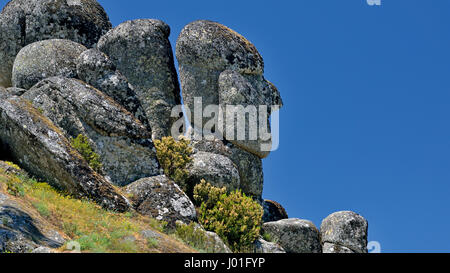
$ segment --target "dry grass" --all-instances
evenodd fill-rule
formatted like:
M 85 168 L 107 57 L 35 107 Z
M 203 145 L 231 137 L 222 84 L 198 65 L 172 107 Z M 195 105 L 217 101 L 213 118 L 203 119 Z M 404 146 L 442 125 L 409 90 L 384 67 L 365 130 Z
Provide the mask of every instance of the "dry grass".
M 170 236 L 164 234 L 165 223 L 138 214 L 134 212 L 120 213 L 105 210 L 93 202 L 86 200 L 79 200 L 57 191 L 47 184 L 39 182 L 29 177 L 22 171 L 18 174 L 8 173 L 0 167 L 0 191 L 4 192 L 21 205 L 24 210 L 34 218 L 39 220 L 41 229 L 49 228 L 58 230 L 66 239 L 80 242 L 82 252 L 119 253 L 167 253 L 194 252 L 196 251 Z M 143 230 L 151 230 L 162 236 L 156 239 L 142 237 Z M 11 194 L 8 188 L 21 188 L 21 194 Z M 59 251 L 64 252 L 67 246 L 62 246 Z

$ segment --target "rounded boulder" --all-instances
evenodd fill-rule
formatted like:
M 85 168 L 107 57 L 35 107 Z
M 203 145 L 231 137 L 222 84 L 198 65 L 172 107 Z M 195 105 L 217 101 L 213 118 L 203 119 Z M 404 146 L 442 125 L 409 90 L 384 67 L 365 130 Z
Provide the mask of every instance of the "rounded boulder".
M 11 0 L 3 9 L 0 15 L 0 58 L 3 64 L 0 68 L 0 86 L 11 87 L 12 66 L 15 58 L 20 49 L 27 45 L 38 41 L 50 39 L 68 39 L 90 48 L 95 46 L 101 36 L 107 32 L 112 26 L 106 13 L 102 6 L 95 0 Z
M 13 86 L 18 88 L 29 89 L 38 82 L 46 78 L 57 76 L 62 76 L 68 78 L 73 78 L 77 76 L 76 60 L 81 53 L 87 49 L 87 48 L 82 45 L 69 40 L 51 39 L 53 40 L 46 40 L 33 43 L 21 49 L 16 58 L 14 63 L 12 77 Z

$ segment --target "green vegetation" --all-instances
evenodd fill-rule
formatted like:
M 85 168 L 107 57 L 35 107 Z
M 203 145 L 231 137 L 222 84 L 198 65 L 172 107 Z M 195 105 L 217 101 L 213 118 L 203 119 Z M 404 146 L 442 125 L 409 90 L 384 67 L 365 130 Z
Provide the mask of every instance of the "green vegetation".
M 91 168 L 95 171 L 99 173 L 103 172 L 102 171 L 102 165 L 100 161 L 100 156 L 96 153 L 94 151 L 91 145 L 87 136 L 81 134 L 76 137 L 77 138 L 71 139 L 71 143 L 72 147 L 76 149 L 88 163 Z
M 273 242 L 273 240 L 272 236 L 268 233 L 263 233 L 262 236 L 263 239 L 268 242 Z
M 158 240 L 155 238 L 147 238 L 147 247 L 151 249 L 153 248 L 157 248 L 159 244 Z
M 67 241 L 75 241 L 80 244 L 82 252 L 111 252 L 115 253 L 156 252 L 194 252 L 193 249 L 163 233 L 167 223 L 131 212 L 120 213 L 104 210 L 96 203 L 86 200 L 80 200 L 63 194 L 45 183 L 41 183 L 30 177 L 22 171 L 17 174 L 8 173 L 0 167 L 0 192 L 7 193 L 14 196 L 14 200 L 20 204 L 22 209 L 31 215 L 39 214 L 43 219 L 41 227 L 59 231 L 66 236 Z M 149 241 L 140 233 L 150 229 L 161 234 L 161 238 Z M 7 224 L 5 219 L 1 219 L 0 223 Z M 67 251 L 65 245 L 59 251 Z M 18 191 L 14 189 L 22 189 Z
M 20 181 L 17 177 L 10 177 L 7 181 L 6 183 L 7 187 L 7 192 L 12 195 L 17 197 L 21 197 L 24 196 L 24 188 Z
M 212 238 L 208 237 L 203 230 L 197 227 L 197 223 L 190 223 L 189 225 L 181 224 L 177 224 L 175 232 L 175 236 L 184 242 L 198 251 L 202 253 L 214 253 L 214 245 L 215 243 Z
M 190 141 L 182 137 L 177 141 L 172 137 L 163 137 L 162 140 L 155 140 L 154 142 L 157 152 L 157 157 L 163 169 L 166 176 L 172 179 L 187 193 L 192 192 L 192 186 L 188 185 L 186 181 L 188 173 L 186 166 L 193 161 L 191 157 L 193 150 L 189 145 Z
M 194 189 L 194 197 L 197 204 L 200 203 L 199 216 L 199 221 L 205 229 L 215 232 L 229 245 L 233 252 L 245 252 L 251 249 L 252 245 L 259 236 L 262 223 L 263 208 L 258 203 L 238 190 L 227 194 L 225 188 L 219 189 L 203 180 L 200 184 L 196 185 Z

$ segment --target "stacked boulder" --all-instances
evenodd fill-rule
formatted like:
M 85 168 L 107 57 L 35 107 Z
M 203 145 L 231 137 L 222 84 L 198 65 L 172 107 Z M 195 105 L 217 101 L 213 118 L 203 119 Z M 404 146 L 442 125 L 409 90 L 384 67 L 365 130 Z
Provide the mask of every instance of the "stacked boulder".
M 103 8 L 94 0 L 71 1 L 67 0 L 12 0 L 3 8 L 0 17 L 0 148 L 8 151 L 9 156 L 29 173 L 79 198 L 89 198 L 107 209 L 121 212 L 131 210 L 168 222 L 169 226 L 196 221 L 197 217 L 193 203 L 178 185 L 162 174 L 153 141 L 170 135 L 174 126 L 182 117 L 172 113 L 175 106 L 181 103 L 180 90 L 171 45 L 169 41 L 170 27 L 160 20 L 144 19 L 124 22 L 113 29 Z M 193 159 L 188 168 L 188 184 L 193 186 L 204 179 L 213 185 L 231 190 L 239 189 L 261 203 L 264 207 L 263 232 L 266 236 L 255 241 L 254 250 L 258 253 L 311 253 L 329 252 L 367 253 L 367 220 L 352 212 L 335 213 L 323 221 L 320 232 L 311 221 L 289 218 L 282 206 L 275 201 L 263 200 L 263 173 L 262 160 L 269 155 L 272 143 L 269 120 L 272 111 L 282 107 L 281 96 L 276 87 L 264 78 L 264 61 L 254 45 L 238 33 L 218 23 L 204 20 L 188 24 L 179 35 L 176 47 L 183 97 L 187 110 L 187 118 L 193 127 L 186 133 L 192 138 Z M 0 252 L 6 249 L 41 252 L 52 251 L 45 247 L 58 247 L 62 242 L 48 239 L 52 236 L 46 233 L 39 244 L 31 243 L 26 236 L 9 228 L 0 230 Z M 78 136 L 83 136 L 92 152 L 98 154 L 100 167 L 94 168 L 72 143 Z M 250 112 L 244 113 L 245 127 L 236 129 L 239 118 L 230 106 L 240 106 L 244 109 L 267 109 L 266 115 Z M 216 234 L 205 231 L 216 252 L 231 252 Z M 0 214 L 14 215 L 2 209 L 12 202 L 0 193 Z M 209 105 L 216 106 L 224 116 L 217 115 L 211 121 L 206 119 L 210 110 Z M 256 139 L 249 137 L 255 133 L 250 123 L 251 119 L 264 128 L 259 128 Z M 230 116 L 234 123 L 220 126 L 225 116 Z M 212 128 L 210 136 L 203 128 Z M 10 242 L 12 246 L 4 246 L 1 242 Z M 244 130 L 245 138 L 234 137 L 240 135 Z
M 98 49 L 107 55 L 128 80 L 135 89 L 137 96 L 142 103 L 143 108 L 149 120 L 152 131 L 153 139 L 160 139 L 165 136 L 169 136 L 172 125 L 177 119 L 171 117 L 172 108 L 177 105 L 181 104 L 179 85 L 175 68 L 171 44 L 168 39 L 170 32 L 170 27 L 160 20 L 148 19 L 140 19 L 122 23 L 101 37 L 97 45 Z
M 141 213 L 165 221 L 174 226 L 175 221 L 180 220 L 188 223 L 196 219 L 195 209 L 191 201 L 174 182 L 164 176 L 157 159 L 153 140 L 169 135 L 171 124 L 175 121 L 171 114 L 171 109 L 181 101 L 179 88 L 172 50 L 169 40 L 170 28 L 164 22 L 152 19 L 129 21 L 113 28 L 105 11 L 96 0 L 71 1 L 63 0 L 11 0 L 0 13 L 0 58 L 3 62 L 0 71 L 0 145 L 7 148 L 9 156 L 31 174 L 77 197 L 88 197 L 108 209 L 119 211 L 134 209 Z M 71 140 L 83 135 L 90 149 L 98 155 L 99 164 L 95 169 L 73 146 Z M 115 186 L 125 186 L 126 198 Z
M 270 238 L 272 248 L 266 247 L 268 253 L 272 253 L 270 249 L 274 250 L 273 246 L 277 246 L 287 253 L 367 253 L 367 236 L 368 226 L 367 221 L 362 216 L 350 211 L 340 211 L 332 214 L 324 219 L 319 230 L 311 221 L 299 219 L 291 218 L 268 222 L 263 223 L 262 234 Z M 263 249 L 261 241 L 266 242 L 260 239 L 256 246 L 257 251 Z
M 2 60 L 2 64 L 0 68 L 0 86 L 7 87 L 11 86 L 12 73 L 14 61 L 17 55 L 22 48 L 35 42 L 50 39 L 66 39 L 80 44 L 86 47 L 91 48 L 96 45 L 100 37 L 110 30 L 112 26 L 106 13 L 99 3 L 94 0 L 73 1 L 61 0 L 15 0 L 9 2 L 2 10 L 0 18 L 0 60 Z
M 245 123 L 244 128 L 234 128 L 238 118 L 227 106 L 241 106 L 245 109 L 249 106 L 253 106 L 258 110 L 261 105 L 269 108 L 273 106 L 281 107 L 282 103 L 280 95 L 276 87 L 264 78 L 264 63 L 261 56 L 253 44 L 236 32 L 216 22 L 201 20 L 188 24 L 182 31 L 177 41 L 176 54 L 179 64 L 180 78 L 184 103 L 190 113 L 187 117 L 193 128 L 189 134 L 193 140 L 193 145 L 198 154 L 194 155 L 193 165 L 195 170 L 192 174 L 192 180 L 197 180 L 197 173 L 208 174 L 213 185 L 223 186 L 225 176 L 228 182 L 227 189 L 232 190 L 237 187 L 247 194 L 261 200 L 263 185 L 262 159 L 268 156 L 271 145 L 270 129 L 267 121 L 270 114 L 270 110 L 264 122 L 267 126 L 268 138 L 260 136 L 253 140 L 250 136 L 254 133 L 249 123 Z M 232 178 L 233 174 L 227 173 L 219 174 L 217 166 L 228 166 L 231 161 L 239 175 L 239 182 Z M 223 109 L 216 108 L 216 115 L 212 120 L 214 125 L 203 116 L 203 112 L 208 112 L 209 106 L 223 107 Z M 251 112 L 247 121 L 253 120 L 261 124 L 258 113 Z M 231 116 L 232 124 L 228 123 L 221 128 L 219 124 L 224 121 L 226 116 Z M 237 138 L 240 129 L 246 134 L 243 139 Z M 210 128 L 213 135 L 205 133 L 204 128 Z
M 197 218 L 192 203 L 174 183 L 163 176 L 156 155 L 153 139 L 168 135 L 171 120 L 170 113 L 173 106 L 180 103 L 179 89 L 171 46 L 168 40 L 170 29 L 165 23 L 157 20 L 140 20 L 124 23 L 113 29 L 106 13 L 96 0 L 73 1 L 61 0 L 12 0 L 3 9 L 0 15 L 0 57 L 2 64 L 0 71 L 0 145 L 7 148 L 10 158 L 17 162 L 32 175 L 78 197 L 88 197 L 108 209 L 119 211 L 134 209 L 170 223 L 180 219 L 189 222 Z M 99 168 L 94 168 L 73 146 L 71 140 L 84 135 L 88 145 L 99 157 Z M 131 201 L 112 185 L 143 189 Z M 165 194 L 153 194 L 164 189 Z

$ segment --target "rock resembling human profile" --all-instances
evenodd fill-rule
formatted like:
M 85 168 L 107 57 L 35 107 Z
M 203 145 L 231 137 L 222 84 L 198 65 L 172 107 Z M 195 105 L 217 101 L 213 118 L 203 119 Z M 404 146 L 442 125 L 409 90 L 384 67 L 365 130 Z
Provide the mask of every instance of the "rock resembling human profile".
M 357 213 L 349 211 L 340 211 L 332 214 L 325 219 L 323 221 L 321 225 L 321 236 L 322 244 L 328 243 L 347 248 L 356 253 L 367 253 L 367 238 L 368 224 L 366 219 Z
M 289 218 L 287 213 L 285 209 L 278 202 L 270 200 L 264 200 L 263 207 L 264 208 L 263 221 L 264 223 L 269 222 L 273 222 Z
M 67 138 L 77 138 L 80 134 L 89 138 L 92 148 L 100 157 L 104 174 L 116 185 L 123 186 L 142 178 L 161 174 L 159 163 L 156 158 L 156 152 L 151 138 L 151 134 L 144 125 L 129 112 L 105 94 L 79 80 L 60 77 L 52 77 L 40 82 L 23 95 L 28 100 L 46 116 L 62 129 Z
M 176 54 L 179 64 L 180 78 L 184 102 L 194 116 L 195 98 L 202 98 L 203 111 L 207 105 L 214 105 L 236 103 L 243 106 L 255 106 L 258 110 L 260 105 L 269 106 L 269 111 L 272 105 L 282 106 L 281 97 L 276 87 L 264 79 L 264 63 L 261 56 L 253 44 L 236 32 L 216 22 L 202 20 L 189 23 L 182 31 L 177 41 Z M 244 131 L 247 133 L 243 140 L 238 140 L 236 133 L 234 137 L 226 137 L 230 124 L 222 129 L 216 128 L 217 133 L 225 133 L 224 138 L 243 149 L 264 159 L 269 153 L 268 149 L 261 149 L 261 144 L 267 144 L 270 148 L 271 140 L 270 134 L 268 138 L 258 135 L 256 140 L 252 140 L 248 134 L 250 128 L 249 123 L 245 123 Z M 211 118 L 203 117 L 201 127 Z M 195 116 L 190 118 L 191 124 L 196 120 Z M 267 131 L 270 133 L 269 127 L 267 124 Z M 199 129 L 198 124 L 193 125 Z
M 168 222 L 170 226 L 174 227 L 177 221 L 181 221 L 185 223 L 189 223 L 196 220 L 197 217 L 195 208 L 193 204 L 183 191 L 179 187 L 179 186 L 165 176 L 161 175 L 142 179 L 128 185 L 125 189 L 126 193 L 131 196 L 130 198 L 134 206 L 139 213 L 150 216 L 154 218 Z
M 95 49 L 89 49 L 80 54 L 76 62 L 77 64 L 77 72 L 79 79 L 100 90 L 112 98 L 130 112 L 145 125 L 148 126 L 148 121 L 141 104 L 133 88 L 129 83 L 125 76 L 120 73 L 110 59 L 103 53 Z
M 160 20 L 148 19 L 139 19 L 141 20 L 128 21 L 119 25 L 110 31 L 101 38 L 98 44 L 98 49 L 108 55 L 117 68 L 128 80 L 135 89 L 137 96 L 140 100 L 144 109 L 152 129 L 153 139 L 160 139 L 164 136 L 169 136 L 172 125 L 178 118 L 171 118 L 171 112 L 173 107 L 181 104 L 180 92 L 179 85 L 175 68 L 171 45 L 168 39 L 170 32 L 170 27 Z
M 3 9 L 0 15 L 0 59 L 3 63 L 0 67 L 0 86 L 10 87 L 14 59 L 19 51 L 25 46 L 38 41 L 50 39 L 67 39 L 81 44 L 89 48 L 94 47 L 101 36 L 111 29 L 111 24 L 106 13 L 99 3 L 95 0 L 11 0 Z
M 88 164 L 70 144 L 62 131 L 57 127 L 27 100 L 21 97 L 12 96 L 8 98 L 4 97 L 0 98 L 0 142 L 8 147 L 11 157 L 30 173 L 46 182 L 79 198 L 89 198 L 107 209 L 118 211 L 127 211 L 130 207 L 128 200 L 121 195 L 101 176 L 90 168 Z
M 213 186 L 221 188 L 224 187 L 229 191 L 240 189 L 240 179 L 238 171 L 233 162 L 228 158 L 224 156 L 216 154 L 204 152 L 198 152 L 192 155 L 192 162 L 187 167 L 188 173 L 187 184 L 194 186 L 199 183 L 203 179 L 210 183 Z
M 200 140 L 196 140 L 192 138 L 193 131 L 191 127 L 188 131 L 188 135 L 191 136 L 191 145 L 195 153 L 199 151 L 204 152 L 212 153 L 228 157 L 237 167 L 240 179 L 240 189 L 247 195 L 255 197 L 257 199 L 261 199 L 263 188 L 263 171 L 262 160 L 258 157 L 250 153 L 240 149 L 230 142 L 223 141 L 216 138 L 212 140 L 208 140 L 204 139 Z
M 224 125 L 222 133 L 224 138 L 241 148 L 255 154 L 261 158 L 267 157 L 270 149 L 263 150 L 260 146 L 272 147 L 272 141 L 269 118 L 272 105 L 281 105 L 278 91 L 274 85 L 264 79 L 262 75 L 243 75 L 236 71 L 232 70 L 226 70 L 220 74 L 218 81 L 219 85 L 219 104 L 225 106 L 224 111 Z M 239 124 L 244 121 L 244 115 L 235 113 L 240 108 L 230 108 L 230 106 L 237 106 L 244 110 L 248 110 L 248 122 L 243 130 Z M 262 135 L 259 131 L 260 124 L 266 124 L 267 132 L 267 136 Z M 261 105 L 267 106 L 267 112 L 263 115 L 259 115 L 264 111 L 258 107 Z M 234 117 L 230 123 L 228 118 L 230 115 Z M 231 132 L 231 138 L 227 137 Z M 243 132 L 245 135 L 240 136 Z
M 261 254 L 270 253 L 286 253 L 282 247 L 277 244 L 272 242 L 268 242 L 261 238 L 259 238 L 254 244 L 254 252 L 257 253 L 263 253 Z
M 15 59 L 12 74 L 12 82 L 14 87 L 25 89 L 29 89 L 34 85 L 43 79 L 55 76 L 63 76 L 69 78 L 73 78 L 77 77 L 76 60 L 82 52 L 87 48 L 80 44 L 67 40 L 55 39 L 36 42 L 22 48 Z
M 335 253 L 356 253 L 350 249 L 346 247 L 334 244 L 328 243 L 324 243 L 322 247 L 322 253 L 332 254 Z
M 312 222 L 305 220 L 292 218 L 263 224 L 262 232 L 269 234 L 272 239 L 276 242 L 288 253 L 322 253 L 322 250 L 320 242 L 320 235 L 318 230 Z

